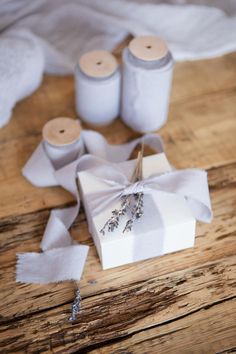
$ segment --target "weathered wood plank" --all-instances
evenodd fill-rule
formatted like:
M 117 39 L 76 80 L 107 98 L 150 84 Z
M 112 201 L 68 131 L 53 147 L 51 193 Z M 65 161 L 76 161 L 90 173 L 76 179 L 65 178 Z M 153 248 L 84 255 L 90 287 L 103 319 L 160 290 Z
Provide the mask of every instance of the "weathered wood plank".
M 236 96 L 236 76 L 234 64 L 236 54 L 232 54 L 223 58 L 219 58 L 214 60 L 188 63 L 178 63 L 176 67 L 168 124 L 159 131 L 166 143 L 167 152 L 171 162 L 180 168 L 195 166 L 195 167 L 208 168 L 215 166 L 225 165 L 236 161 L 236 127 L 235 122 L 236 108 L 235 104 Z M 12 122 L 0 131 L 0 144 L 1 148 L 0 163 L 0 217 L 14 214 L 19 215 L 23 213 L 57 205 L 66 202 L 72 201 L 72 197 L 64 191 L 53 188 L 47 190 L 32 187 L 21 175 L 20 170 L 31 154 L 41 139 L 41 130 L 44 123 L 55 116 L 62 115 L 75 116 L 74 103 L 73 79 L 69 77 L 61 78 L 45 77 L 42 87 L 32 96 L 18 104 Z M 120 120 L 116 120 L 112 125 L 98 129 L 113 143 L 121 143 L 133 138 L 137 135 L 129 130 Z
M 151 276 L 168 274 L 174 271 L 187 269 L 193 266 L 199 266 L 210 261 L 215 261 L 224 257 L 236 254 L 235 238 L 236 230 L 236 194 L 235 183 L 236 177 L 234 164 L 225 168 L 214 168 L 209 172 L 209 176 L 214 214 L 213 224 L 199 224 L 197 233 L 196 246 L 192 249 L 187 250 L 157 258 L 109 270 L 103 272 L 91 238 L 88 233 L 85 217 L 82 212 L 73 230 L 74 237 L 82 243 L 90 245 L 91 247 L 83 278 L 81 282 L 82 295 L 86 297 L 112 290 L 147 279 Z M 0 259 L 2 279 L 5 285 L 0 294 L 0 312 L 4 321 L 19 317 L 72 301 L 73 295 L 73 285 L 69 282 L 55 285 L 28 285 L 15 283 L 15 264 L 17 252 L 38 251 L 41 238 L 49 215 L 49 210 L 0 220 L 2 229 L 1 240 Z
M 229 354 L 236 353 L 236 346 L 219 352 L 216 354 Z
M 109 353 L 116 354 L 127 353 L 138 354 L 142 354 L 146 353 L 151 354 L 174 354 L 178 353 L 185 354 L 211 354 L 221 352 L 227 354 L 235 352 L 236 348 L 232 349 L 227 349 L 236 346 L 236 340 L 235 336 L 236 330 L 236 300 L 232 299 L 219 304 L 214 305 L 210 308 L 206 308 L 172 322 L 149 329 L 141 331 L 116 342 L 104 346 L 93 350 L 87 348 L 86 353 L 95 354 L 105 354 Z
M 68 304 L 62 305 L 46 311 L 39 312 L 18 320 L 12 321 L 0 327 L 0 338 L 6 353 L 11 353 L 22 348 L 27 352 L 38 352 L 42 353 L 50 350 L 56 353 L 74 351 L 96 343 L 100 343 L 119 338 L 152 326 L 176 319 L 228 298 L 232 298 L 235 294 L 235 285 L 236 260 L 233 256 L 221 260 L 162 276 L 156 275 L 149 279 L 111 291 L 107 290 L 103 293 L 85 298 L 83 302 L 83 309 L 76 323 L 72 325 L 66 321 L 69 311 Z

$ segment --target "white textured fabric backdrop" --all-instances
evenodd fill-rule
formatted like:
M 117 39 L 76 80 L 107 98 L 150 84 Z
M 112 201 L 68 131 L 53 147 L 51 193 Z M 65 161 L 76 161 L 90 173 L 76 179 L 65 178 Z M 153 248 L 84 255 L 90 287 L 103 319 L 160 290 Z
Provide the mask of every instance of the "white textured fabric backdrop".
M 164 4 L 159 1 L 153 1 L 95 0 L 41 0 L 33 1 L 29 0 L 13 1 L 7 0 L 0 7 L 0 31 L 23 27 L 29 29 L 43 40 L 46 57 L 46 71 L 52 73 L 63 73 L 71 72 L 80 54 L 91 49 L 100 48 L 111 50 L 124 38 L 130 33 L 134 35 L 155 34 L 165 38 L 176 60 L 205 58 L 219 55 L 236 49 L 236 0 L 212 1 L 169 1 Z M 203 3 L 219 6 L 219 8 L 199 5 Z M 177 3 L 177 5 L 171 5 L 167 3 Z M 193 2 L 198 5 L 188 5 Z
M 79 56 L 84 52 L 93 49 L 104 49 L 111 50 L 129 34 L 135 35 L 154 34 L 163 37 L 167 42 L 176 60 L 192 60 L 217 56 L 236 50 L 236 0 L 186 1 L 180 0 L 163 2 L 159 1 L 97 0 L 2 0 L 0 8 L 0 126 L 6 124 L 11 115 L 11 111 L 17 101 L 28 95 L 39 86 L 43 72 L 54 74 L 65 74 L 72 73 Z M 34 76 L 37 70 L 37 81 Z M 5 91 L 12 93 L 6 96 Z

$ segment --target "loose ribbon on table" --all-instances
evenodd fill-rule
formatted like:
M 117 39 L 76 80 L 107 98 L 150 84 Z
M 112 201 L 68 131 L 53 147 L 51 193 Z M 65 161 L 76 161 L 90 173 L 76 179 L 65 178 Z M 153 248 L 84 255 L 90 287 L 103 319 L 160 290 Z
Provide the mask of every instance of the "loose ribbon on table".
M 38 187 L 61 186 L 72 194 L 78 202 L 75 206 L 63 209 L 58 209 L 52 210 L 41 242 L 41 253 L 26 253 L 18 254 L 16 273 L 16 280 L 20 282 L 29 283 L 45 283 L 56 282 L 66 280 L 80 280 L 82 274 L 88 251 L 88 246 L 76 243 L 70 236 L 69 230 L 79 212 L 80 206 L 80 198 L 77 187 L 76 180 L 77 171 L 86 170 L 92 168 L 99 167 L 103 161 L 114 163 L 122 162 L 128 159 L 135 147 L 140 143 L 150 146 L 155 152 L 163 152 L 163 145 L 160 137 L 154 134 L 147 134 L 128 143 L 119 145 L 109 145 L 102 135 L 94 131 L 84 130 L 81 134 L 84 149 L 78 153 L 78 158 L 71 162 L 63 164 L 63 160 L 60 162 L 61 168 L 57 170 L 48 156 L 44 147 L 44 142 L 41 142 L 22 170 L 22 172 L 26 179 L 34 185 Z M 84 153 L 91 154 L 82 156 Z
M 114 165 L 104 164 L 98 168 L 92 168 L 89 172 L 96 178 L 107 185 L 107 188 L 98 192 L 92 193 L 86 196 L 86 200 L 92 212 L 92 216 L 97 215 L 118 200 L 123 196 L 136 193 L 142 192 L 145 194 L 159 192 L 175 194 L 184 197 L 195 219 L 205 222 L 210 222 L 212 218 L 212 213 L 207 178 L 207 174 L 204 170 L 194 169 L 174 170 L 164 173 L 150 176 L 150 177 L 134 183 L 131 183 L 125 174 Z

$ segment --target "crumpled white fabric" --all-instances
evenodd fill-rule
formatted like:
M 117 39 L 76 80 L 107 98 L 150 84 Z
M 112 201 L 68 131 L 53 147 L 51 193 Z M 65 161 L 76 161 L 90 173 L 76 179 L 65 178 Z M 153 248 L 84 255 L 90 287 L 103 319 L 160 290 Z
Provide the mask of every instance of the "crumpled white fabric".
M 87 256 L 89 246 L 77 244 L 70 236 L 69 229 L 78 214 L 80 207 L 80 198 L 76 181 L 76 173 L 89 168 L 98 166 L 102 161 L 119 162 L 127 160 L 133 150 L 140 142 L 150 146 L 156 151 L 163 152 L 163 145 L 159 136 L 152 134 L 147 134 L 128 143 L 120 145 L 109 145 L 102 135 L 93 131 L 84 130 L 81 135 L 82 143 L 87 154 L 78 157 L 77 159 L 57 170 L 56 170 L 48 157 L 42 141 L 39 145 L 24 167 L 22 173 L 34 186 L 43 187 L 54 186 L 58 185 L 69 191 L 73 195 L 78 202 L 75 206 L 63 209 L 58 209 L 52 210 L 40 245 L 43 253 L 22 253 L 17 255 L 16 281 L 30 283 L 43 283 L 56 282 L 66 280 L 80 280 Z M 100 158 L 95 160 L 94 155 Z M 63 165 L 63 159 L 60 164 Z
M 1 2 L 0 11 L 0 62 L 0 82 L 6 71 L 12 79 L 12 72 L 15 72 L 15 80 L 11 79 L 7 86 L 4 80 L 0 92 L 0 128 L 9 120 L 11 110 L 16 102 L 32 92 L 40 83 L 40 79 L 43 71 L 52 74 L 68 74 L 72 73 L 79 56 L 86 51 L 94 49 L 101 49 L 112 50 L 129 34 L 136 36 L 147 34 L 154 34 L 164 38 L 167 42 L 175 60 L 191 60 L 214 57 L 236 50 L 236 5 L 232 0 L 218 1 L 202 0 L 200 5 L 207 4 L 219 6 L 219 8 L 206 6 L 192 5 L 187 5 L 181 0 L 171 1 L 167 4 L 137 1 L 119 0 L 59 0 L 55 1 L 39 0 L 35 1 L 27 0 L 6 0 Z M 16 51 L 12 60 L 12 54 L 4 53 L 4 47 L 10 46 L 4 40 L 10 30 L 14 34 L 16 47 L 22 46 L 22 62 L 20 50 Z M 29 58 L 24 54 L 25 44 L 18 36 L 23 28 L 31 51 Z M 14 85 L 19 75 L 20 70 L 21 75 L 28 80 L 28 87 L 24 80 L 17 82 L 21 93 L 15 92 Z M 43 54 L 43 67 L 36 63 L 41 56 L 40 49 Z M 11 104 L 9 104 L 6 96 L 2 95 L 2 91 L 9 92 Z M 40 66 L 32 71 L 32 64 Z M 21 66 L 16 64 L 20 60 Z M 31 61 L 35 59 L 35 64 Z
M 32 93 L 37 89 L 41 82 L 43 73 L 45 66 L 45 58 L 43 50 L 38 41 L 32 33 L 23 29 L 17 30 L 19 31 L 13 30 L 9 31 L 0 36 L 0 127 L 7 124 L 12 114 L 12 110 L 16 102 L 24 98 Z

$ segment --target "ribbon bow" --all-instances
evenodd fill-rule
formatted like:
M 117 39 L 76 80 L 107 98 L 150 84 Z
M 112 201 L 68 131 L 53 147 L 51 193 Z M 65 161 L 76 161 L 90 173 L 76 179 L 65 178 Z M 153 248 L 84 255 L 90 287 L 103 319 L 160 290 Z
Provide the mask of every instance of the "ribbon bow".
M 194 217 L 198 220 L 205 222 L 210 222 L 212 218 L 212 213 L 207 178 L 207 174 L 205 171 L 196 169 L 172 170 L 161 174 L 156 174 L 135 183 L 131 183 L 125 174 L 114 165 L 104 165 L 89 171 L 94 177 L 107 185 L 107 188 L 91 194 L 86 197 L 87 201 L 92 211 L 92 215 L 94 216 L 98 214 L 118 200 L 123 196 L 140 192 L 152 194 L 157 192 L 168 193 L 179 195 L 185 198 L 188 205 L 191 210 Z

